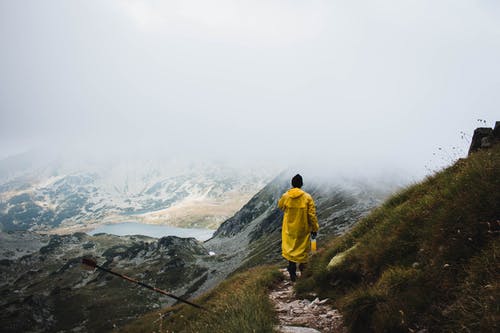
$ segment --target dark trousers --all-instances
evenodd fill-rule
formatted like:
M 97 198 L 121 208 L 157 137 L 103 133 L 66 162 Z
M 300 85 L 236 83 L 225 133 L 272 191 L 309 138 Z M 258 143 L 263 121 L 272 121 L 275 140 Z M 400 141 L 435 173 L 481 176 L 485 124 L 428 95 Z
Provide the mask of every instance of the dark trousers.
M 295 262 L 289 261 L 288 267 L 287 269 L 290 274 L 296 275 L 297 265 Z M 299 269 L 302 273 L 303 272 L 305 268 L 305 264 L 304 263 L 300 263 L 299 265 Z
M 291 261 L 289 261 L 288 267 L 287 269 L 289 273 L 295 275 L 296 273 L 296 263 Z

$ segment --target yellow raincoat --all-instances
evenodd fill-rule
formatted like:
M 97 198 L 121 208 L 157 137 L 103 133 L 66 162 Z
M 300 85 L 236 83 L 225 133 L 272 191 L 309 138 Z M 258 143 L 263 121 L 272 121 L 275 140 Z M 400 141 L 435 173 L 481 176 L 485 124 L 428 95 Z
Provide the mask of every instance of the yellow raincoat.
M 278 207 L 284 211 L 282 230 L 282 256 L 287 260 L 298 263 L 306 263 L 308 259 L 308 254 L 310 250 L 310 232 L 317 232 L 319 228 L 314 201 L 310 195 L 299 188 L 295 187 L 287 191 L 281 198 L 278 203 Z

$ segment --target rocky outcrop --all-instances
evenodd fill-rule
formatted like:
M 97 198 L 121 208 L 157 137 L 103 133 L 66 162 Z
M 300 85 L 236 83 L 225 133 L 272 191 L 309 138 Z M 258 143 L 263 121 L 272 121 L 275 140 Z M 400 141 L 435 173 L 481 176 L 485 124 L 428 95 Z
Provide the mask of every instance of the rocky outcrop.
M 491 147 L 491 146 L 500 142 L 500 121 L 497 121 L 494 128 L 481 127 L 476 129 L 474 132 L 468 154 L 470 154 L 478 150 L 483 149 L 487 149 Z
M 193 238 L 164 237 L 159 240 L 143 236 L 114 236 L 106 234 L 91 236 L 80 232 L 72 235 L 42 237 L 31 233 L 33 247 L 23 256 L 19 258 L 16 248 L 20 243 L 30 241 L 30 232 L 11 232 L 1 237 L 9 242 L 0 244 L 1 253 L 5 255 L 0 262 L 0 321 L 2 325 L 2 332 L 48 332 L 71 331 L 99 332 L 112 330 L 141 314 L 173 304 L 174 300 L 100 271 L 89 271 L 82 269 L 81 258 L 90 256 L 95 258 L 98 264 L 179 296 L 189 297 L 210 277 L 211 259 L 205 248 Z

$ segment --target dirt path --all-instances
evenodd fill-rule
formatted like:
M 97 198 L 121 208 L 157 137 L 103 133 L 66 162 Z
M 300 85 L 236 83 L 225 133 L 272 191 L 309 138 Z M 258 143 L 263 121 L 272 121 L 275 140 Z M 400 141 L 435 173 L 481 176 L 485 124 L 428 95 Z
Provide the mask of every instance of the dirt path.
M 278 314 L 280 325 L 276 328 L 278 332 L 287 333 L 311 333 L 318 332 L 345 333 L 346 331 L 343 326 L 341 314 L 335 309 L 328 305 L 328 299 L 321 300 L 316 297 L 312 302 L 306 299 L 297 299 L 296 297 L 286 269 L 281 270 L 286 278 L 270 292 L 269 296 Z

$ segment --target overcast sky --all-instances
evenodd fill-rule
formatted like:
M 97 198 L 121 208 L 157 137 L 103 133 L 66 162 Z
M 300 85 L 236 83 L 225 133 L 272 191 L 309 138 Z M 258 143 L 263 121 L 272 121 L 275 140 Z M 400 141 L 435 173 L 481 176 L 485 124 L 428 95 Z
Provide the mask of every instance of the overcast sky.
M 456 155 L 454 146 L 466 152 L 469 142 L 461 138 L 461 130 L 471 136 L 474 128 L 481 125 L 476 119 L 484 119 L 491 128 L 500 117 L 500 2 L 495 0 L 404 0 L 382 1 L 369 0 L 321 1 L 274 0 L 224 1 L 190 0 L 141 1 L 123 0 L 42 1 L 0 0 L 0 158 L 34 147 L 75 147 L 133 154 L 137 151 L 175 156 L 181 154 L 194 158 L 213 157 L 243 161 L 269 161 L 283 168 L 305 159 L 311 164 L 349 169 L 401 170 L 420 176 L 426 173 L 426 166 L 437 167 Z

